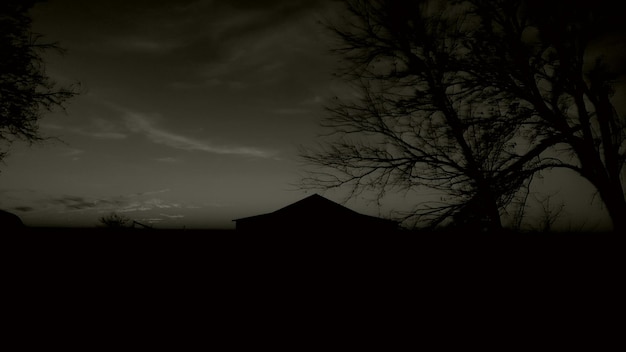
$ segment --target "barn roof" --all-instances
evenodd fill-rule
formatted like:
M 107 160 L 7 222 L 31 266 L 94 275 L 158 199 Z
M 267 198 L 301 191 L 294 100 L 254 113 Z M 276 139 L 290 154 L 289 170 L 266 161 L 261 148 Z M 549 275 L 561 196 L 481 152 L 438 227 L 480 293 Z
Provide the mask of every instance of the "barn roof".
M 300 218 L 307 217 L 344 219 L 349 218 L 359 218 L 363 219 L 392 221 L 359 213 L 319 195 L 320 194 L 314 194 L 277 210 L 273 212 L 254 216 L 236 219 L 232 221 L 243 221 L 277 217 L 284 218 Z

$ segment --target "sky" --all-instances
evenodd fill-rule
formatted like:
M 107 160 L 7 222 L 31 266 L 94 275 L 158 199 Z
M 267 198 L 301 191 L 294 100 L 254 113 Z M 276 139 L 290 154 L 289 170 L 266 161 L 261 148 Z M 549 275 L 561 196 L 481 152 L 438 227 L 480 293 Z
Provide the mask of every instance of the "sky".
M 40 122 L 41 133 L 62 139 L 33 146 L 17 145 L 5 160 L 0 175 L 1 206 L 19 215 L 26 224 L 85 226 L 97 223 L 99 217 L 115 211 L 158 227 L 233 227 L 232 219 L 269 212 L 309 195 L 295 186 L 299 179 L 301 162 L 297 157 L 298 146 L 315 140 L 324 102 L 342 88 L 330 79 L 334 60 L 328 53 L 326 35 L 318 22 L 327 15 L 333 3 L 310 1 L 91 1 L 52 0 L 35 6 L 32 12 L 33 31 L 44 34 L 45 40 L 56 41 L 68 51 L 63 55 L 46 53 L 47 73 L 61 84 L 81 83 L 81 94 L 70 102 L 65 113 L 48 114 Z
M 44 39 L 57 42 L 67 50 L 66 54 L 46 53 L 47 73 L 61 84 L 81 83 L 81 94 L 69 102 L 66 111 L 48 114 L 39 122 L 42 134 L 59 138 L 32 146 L 17 143 L 0 166 L 0 208 L 16 213 L 28 226 L 96 226 L 100 217 L 115 211 L 156 228 L 234 228 L 233 219 L 271 212 L 312 194 L 296 187 L 303 171 L 297 148 L 314 143 L 322 131 L 318 124 L 326 113 L 323 106 L 334 96 L 350 94 L 349 88 L 332 76 L 338 59 L 330 53 L 329 36 L 319 22 L 338 12 L 334 1 L 221 0 L 119 0 L 97 1 L 51 0 L 32 9 L 33 31 L 44 34 Z M 568 224 L 605 225 L 608 219 L 586 183 L 574 175 L 555 173 L 537 182 L 560 184 L 554 192 L 567 201 Z M 419 200 L 420 195 L 395 198 L 379 207 L 359 197 L 344 204 L 356 211 L 379 217 Z M 344 202 L 342 191 L 320 193 L 333 201 Z

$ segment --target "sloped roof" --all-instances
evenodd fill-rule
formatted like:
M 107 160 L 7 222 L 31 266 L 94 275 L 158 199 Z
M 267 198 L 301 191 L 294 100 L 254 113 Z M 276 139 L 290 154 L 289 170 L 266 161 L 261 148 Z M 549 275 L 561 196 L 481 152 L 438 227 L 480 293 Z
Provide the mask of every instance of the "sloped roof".
M 236 219 L 232 221 L 240 221 L 253 220 L 263 218 L 286 218 L 295 219 L 316 217 L 314 218 L 337 219 L 337 220 L 344 219 L 355 218 L 384 221 L 392 221 L 384 219 L 362 214 L 343 206 L 317 194 L 314 194 L 301 200 L 279 209 L 273 212 L 254 216 Z
M 0 209 L 0 227 L 9 227 L 7 228 L 21 227 L 24 225 L 20 218 L 16 215 L 14 214 Z

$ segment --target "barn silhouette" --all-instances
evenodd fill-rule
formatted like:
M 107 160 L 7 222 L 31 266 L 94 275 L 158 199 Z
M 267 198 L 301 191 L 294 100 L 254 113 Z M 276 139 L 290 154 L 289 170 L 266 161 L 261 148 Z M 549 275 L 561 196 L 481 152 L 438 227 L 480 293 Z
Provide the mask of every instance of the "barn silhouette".
M 2 210 L 0 210 L 0 229 L 5 230 L 13 230 L 20 229 L 24 227 L 24 225 L 20 218 L 16 215 L 12 213 Z
M 242 232 L 286 232 L 295 233 L 329 231 L 348 233 L 377 233 L 394 231 L 399 227 L 395 221 L 362 214 L 329 200 L 317 194 L 314 194 L 301 200 L 270 213 L 232 220 L 236 223 L 236 230 Z

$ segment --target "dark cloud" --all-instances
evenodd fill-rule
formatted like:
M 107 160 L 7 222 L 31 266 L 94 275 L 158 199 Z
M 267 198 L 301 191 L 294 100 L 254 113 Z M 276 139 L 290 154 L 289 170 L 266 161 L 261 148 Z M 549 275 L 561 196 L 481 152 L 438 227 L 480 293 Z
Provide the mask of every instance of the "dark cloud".
M 90 88 L 88 94 L 79 97 L 70 105 L 67 116 L 47 120 L 49 129 L 64 135 L 76 153 L 82 151 L 81 159 L 64 157 L 64 168 L 55 163 L 55 173 L 70 175 L 46 179 L 49 189 L 55 190 L 53 195 L 40 197 L 30 202 L 14 202 L 13 206 L 34 206 L 38 211 L 27 215 L 73 218 L 85 218 L 112 211 L 135 215 L 159 209 L 185 209 L 186 202 L 173 195 L 162 196 L 142 193 L 120 196 L 115 195 L 135 189 L 177 187 L 195 204 L 200 194 L 214 192 L 206 190 L 207 177 L 215 184 L 208 187 L 226 195 L 228 200 L 240 192 L 240 183 L 255 185 L 254 189 L 268 189 L 262 182 L 286 179 L 288 159 L 249 157 L 263 155 L 265 150 L 293 153 L 292 141 L 310 133 L 309 125 L 301 126 L 300 121 L 311 117 L 312 106 L 301 106 L 302 101 L 312 101 L 326 91 L 321 66 L 323 53 L 315 37 L 316 11 L 324 9 L 326 1 L 243 1 L 239 0 L 189 1 L 145 1 L 123 0 L 98 1 L 54 0 L 36 5 L 33 21 L 37 31 L 68 49 L 67 55 L 50 60 L 49 71 L 57 77 L 79 80 Z M 253 182 L 241 180 L 226 173 L 241 174 L 240 170 L 248 170 Z M 69 178 L 76 181 L 76 190 L 66 181 L 58 188 L 52 183 Z M 155 161 L 180 161 L 173 168 L 161 162 L 156 165 Z M 125 111 L 135 112 L 147 121 L 129 117 Z M 166 159 L 161 156 L 165 154 L 177 153 Z M 278 177 L 265 171 L 280 172 Z
M 228 33 L 227 37 L 233 37 L 237 38 L 243 35 L 247 35 L 252 33 L 257 34 L 268 28 L 281 26 L 283 23 L 298 20 L 303 15 L 308 15 L 312 11 L 324 7 L 325 4 L 329 4 L 328 1 L 274 1 L 270 0 L 264 1 L 241 1 L 225 2 L 224 16 L 238 16 L 246 14 L 250 14 L 254 15 L 249 21 L 241 24 Z M 228 8 L 233 9 L 228 12 Z
M 82 197 L 74 196 L 63 196 L 61 197 L 50 200 L 50 203 L 57 205 L 62 205 L 67 210 L 81 210 L 93 208 L 96 206 L 96 202 L 90 201 Z
M 331 3 L 330 1 L 279 1 L 275 0 L 255 1 L 171 1 L 140 1 L 136 0 L 120 1 L 92 1 L 58 0 L 51 4 L 39 4 L 35 12 L 35 25 L 45 28 L 56 28 L 64 37 L 82 42 L 86 48 L 106 47 L 108 40 L 118 39 L 122 45 L 126 40 L 134 40 L 149 47 L 149 40 L 162 43 L 167 42 L 175 42 L 180 47 L 189 47 L 202 48 L 205 54 L 216 52 L 231 40 L 243 36 L 262 33 L 265 29 L 278 26 L 286 22 L 296 20 L 302 15 L 323 7 Z M 57 25 L 64 22 L 63 26 Z
M 129 202 L 128 197 L 124 197 L 99 199 L 91 199 L 79 196 L 66 195 L 56 198 L 50 199 L 49 203 L 53 205 L 59 205 L 63 207 L 65 211 L 89 210 L 92 209 L 102 209 L 126 206 Z
M 60 212 L 89 211 L 111 211 L 126 212 L 145 211 L 155 209 L 164 209 L 181 208 L 180 204 L 162 200 L 163 199 L 151 197 L 157 194 L 167 192 L 168 190 L 153 191 L 130 194 L 111 197 L 91 198 L 70 195 L 66 195 L 50 199 L 43 203 L 47 203 L 54 208 L 61 207 Z
M 27 206 L 15 206 L 17 207 L 13 207 L 13 209 L 22 212 L 30 212 L 35 210 L 35 208 Z

